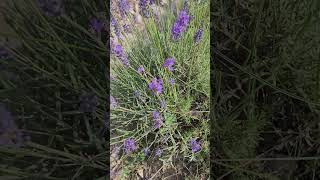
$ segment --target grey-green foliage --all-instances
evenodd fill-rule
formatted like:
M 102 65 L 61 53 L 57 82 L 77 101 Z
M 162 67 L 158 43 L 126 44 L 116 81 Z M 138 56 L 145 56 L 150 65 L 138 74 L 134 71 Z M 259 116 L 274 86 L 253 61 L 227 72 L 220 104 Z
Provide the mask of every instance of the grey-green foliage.
M 14 34 L 1 34 L 1 36 L 8 36 L 21 42 L 21 47 L 9 50 L 14 57 L 7 66 L 9 70 L 20 77 L 17 81 L 7 84 L 8 79 L 1 77 L 0 86 L 0 99 L 8 104 L 16 122 L 23 131 L 31 136 L 31 141 L 27 145 L 16 150 L 1 147 L 0 159 L 7 159 L 1 166 L 1 173 L 17 175 L 21 178 L 32 179 L 75 179 L 98 178 L 104 177 L 107 164 L 108 145 L 104 138 L 105 134 L 101 135 L 101 130 L 104 125 L 104 116 L 107 96 L 106 55 L 105 43 L 101 37 L 88 31 L 89 19 L 93 16 L 100 16 L 98 12 L 101 7 L 96 2 L 83 0 L 65 2 L 66 13 L 61 16 L 53 17 L 46 16 L 34 0 L 23 1 L 19 0 L 10 1 L 10 5 L 0 11 L 13 30 Z M 90 91 L 97 95 L 99 104 L 95 113 L 85 115 L 79 112 L 79 96 L 82 90 Z M 86 153 L 93 155 L 97 158 L 90 162 Z M 4 65 L 1 58 L 1 65 Z
M 160 159 L 165 163 L 182 155 L 184 159 L 177 163 L 187 163 L 191 158 L 192 154 L 189 143 L 190 139 L 194 137 L 200 138 L 204 145 L 203 146 L 204 151 L 208 151 L 208 144 L 209 126 L 208 118 L 210 97 L 210 79 L 209 75 L 210 71 L 210 50 L 209 11 L 208 0 L 201 3 L 190 1 L 190 13 L 194 18 L 189 25 L 187 30 L 177 42 L 173 41 L 171 37 L 171 29 L 177 17 L 172 11 L 167 9 L 171 6 L 165 7 L 165 14 L 157 20 L 152 17 L 148 19 L 144 19 L 145 27 L 144 31 L 133 30 L 134 40 L 129 41 L 125 39 L 119 42 L 124 48 L 125 52 L 128 56 L 131 66 L 128 68 L 123 67 L 117 58 L 113 56 L 111 60 L 111 72 L 118 78 L 111 82 L 111 95 L 116 98 L 120 106 L 112 110 L 111 115 L 111 121 L 113 137 L 111 143 L 121 146 L 125 138 L 131 137 L 135 139 L 138 146 L 138 152 L 133 153 L 133 157 L 145 147 L 149 147 L 153 150 L 160 146 L 164 151 Z M 148 85 L 153 77 L 163 78 L 163 93 L 159 95 L 154 95 L 150 90 Z M 158 131 L 153 129 L 152 111 L 159 111 L 164 118 L 164 126 Z M 174 71 L 170 72 L 163 67 L 164 61 L 171 56 L 175 59 Z M 200 28 L 204 29 L 203 37 L 199 44 L 194 44 L 194 38 L 195 32 Z M 137 70 L 139 66 L 143 66 L 146 72 L 145 76 L 138 74 Z M 205 153 L 196 154 L 197 159 L 202 160 L 208 158 Z M 206 170 L 209 167 L 196 162 L 201 168 L 201 172 Z M 166 101 L 166 108 L 160 108 L 160 101 Z M 173 78 L 176 82 L 173 86 L 169 84 L 169 78 Z M 167 143 L 163 142 L 163 137 L 168 137 Z M 197 111 L 197 115 L 191 115 L 191 111 Z M 150 159 L 159 160 L 152 154 Z M 134 92 L 139 92 L 140 97 L 136 97 Z M 134 162 L 137 166 L 143 162 Z M 130 158 L 124 155 L 123 159 Z M 177 6 L 180 11 L 182 6 Z M 132 172 L 136 169 L 133 167 Z
M 284 173 L 271 171 L 265 161 L 250 162 L 234 160 L 240 158 L 247 158 L 272 157 L 280 152 L 284 153 L 289 157 L 305 154 L 314 155 L 316 141 L 307 146 L 298 141 L 300 135 L 310 131 L 315 132 L 317 127 L 316 123 L 319 117 L 319 22 L 319 13 L 320 5 L 319 1 L 288 1 L 284 0 L 278 1 L 266 0 L 262 1 L 213 1 L 213 16 L 217 18 L 212 25 L 215 34 L 218 42 L 214 42 L 213 51 L 217 54 L 213 71 L 214 78 L 213 104 L 211 111 L 214 126 L 213 133 L 217 158 L 232 160 L 223 164 L 213 161 L 213 165 L 219 170 L 213 173 L 217 178 L 230 171 L 229 177 L 236 179 L 259 179 L 264 177 L 268 179 L 277 178 L 282 179 L 286 177 Z M 299 167 L 290 170 L 296 175 L 302 174 L 306 169 L 311 168 L 305 161 L 298 161 Z M 298 133 L 288 140 L 285 132 L 289 130 Z M 314 138 L 319 133 L 311 133 Z M 312 178 L 312 173 L 308 172 L 308 177 Z M 276 128 L 281 133 L 273 132 Z

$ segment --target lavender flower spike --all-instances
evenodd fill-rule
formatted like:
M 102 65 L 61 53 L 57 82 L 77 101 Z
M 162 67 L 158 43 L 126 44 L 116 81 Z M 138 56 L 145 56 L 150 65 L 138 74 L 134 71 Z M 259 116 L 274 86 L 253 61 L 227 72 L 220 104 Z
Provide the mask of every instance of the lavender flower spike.
M 98 104 L 98 99 L 96 95 L 94 93 L 90 92 L 83 92 L 83 93 L 80 97 L 80 106 L 79 110 L 82 112 L 87 113 L 91 113 L 95 111 Z
M 24 140 L 25 142 L 26 138 L 25 136 L 24 138 L 22 132 L 18 129 L 17 128 L 13 120 L 12 116 L 10 112 L 6 110 L 5 106 L 1 103 L 0 104 L 0 148 L 1 146 L 8 147 L 17 147 L 17 148 L 24 145 Z
M 186 31 L 190 22 L 191 18 L 191 16 L 186 12 L 188 11 L 183 10 L 181 11 L 180 12 L 178 18 L 174 24 L 171 31 L 173 40 L 175 40 L 179 39 L 182 35 L 182 33 Z
M 101 21 L 96 18 L 92 18 L 90 21 L 90 25 L 93 30 L 97 32 L 101 32 L 102 28 L 103 30 L 104 25 Z
M 173 71 L 174 70 L 173 67 L 174 63 L 175 65 L 175 60 L 172 58 L 167 58 L 165 61 L 163 66 L 169 70 L 169 71 Z
M 122 62 L 125 67 L 129 67 L 130 65 L 128 58 L 124 52 L 124 51 L 121 45 L 117 44 L 117 46 L 116 44 L 113 51 L 116 57 Z
M 118 5 L 121 17 L 123 18 L 128 12 L 130 10 L 130 6 L 127 0 L 119 0 Z
M 144 148 L 144 155 L 147 156 L 148 155 L 150 150 L 148 149 L 150 148 Z
M 145 70 L 143 66 L 139 66 L 137 70 L 138 73 L 142 75 L 143 74 L 145 73 Z
M 112 109 L 118 106 L 118 104 L 114 97 L 112 96 L 110 96 L 110 108 Z
M 176 81 L 172 78 L 169 79 L 169 83 L 172 87 L 173 86 L 175 82 Z
M 197 30 L 194 37 L 194 42 L 197 44 L 201 41 L 203 33 L 203 29 L 201 28 Z
M 151 82 L 149 84 L 149 89 L 157 93 L 157 94 L 161 94 L 162 92 L 163 85 L 163 81 L 161 79 L 153 78 Z
M 46 16 L 58 16 L 62 14 L 63 13 L 62 0 L 38 0 L 37 3 L 38 6 L 43 12 Z
M 191 148 L 193 153 L 195 153 L 201 150 L 201 146 L 199 142 L 198 143 L 196 139 L 191 139 L 190 144 Z
M 155 111 L 151 113 L 153 114 L 152 115 L 154 123 L 155 128 L 158 129 L 162 126 L 163 122 L 163 118 L 160 113 L 161 112 Z
M 148 0 L 139 0 L 140 15 L 141 13 L 144 17 L 148 18 L 150 17 L 149 6 Z
M 163 151 L 159 148 L 157 148 L 155 153 L 156 155 L 156 156 L 160 157 Z
M 136 150 L 137 148 L 136 144 L 135 143 L 134 139 L 130 138 L 128 139 L 126 139 L 124 143 L 124 149 L 127 154 L 128 154 Z

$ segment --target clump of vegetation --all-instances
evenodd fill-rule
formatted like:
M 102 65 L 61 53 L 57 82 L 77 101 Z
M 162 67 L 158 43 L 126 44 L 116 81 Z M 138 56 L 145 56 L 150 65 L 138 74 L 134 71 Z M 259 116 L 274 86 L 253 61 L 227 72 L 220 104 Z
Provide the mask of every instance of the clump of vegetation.
M 114 168 L 112 173 L 118 173 L 125 179 L 135 179 L 142 165 L 153 166 L 157 163 L 155 172 L 149 172 L 144 178 L 158 177 L 163 178 L 177 174 L 176 177 L 196 179 L 202 178 L 209 174 L 208 160 L 209 146 L 208 138 L 209 134 L 210 75 L 209 34 L 209 1 L 179 1 L 176 7 L 176 11 L 171 11 L 172 3 L 164 7 L 163 15 L 148 7 L 151 1 L 141 1 L 140 6 L 148 16 L 144 18 L 145 29 L 141 31 L 137 28 L 132 27 L 132 33 L 135 40 L 130 42 L 126 38 L 126 33 L 122 33 L 122 39 L 118 42 L 111 40 L 111 77 L 115 77 L 111 82 L 111 92 L 110 101 L 112 106 L 110 123 L 111 135 L 111 146 L 118 150 L 118 159 L 121 164 L 122 172 L 119 172 Z M 164 174 L 171 169 L 176 169 L 170 174 Z M 117 37 L 116 30 L 113 37 Z
M 2 105 L 0 111 L 0 157 L 1 161 L 0 170 L 0 179 L 105 179 L 109 150 L 108 133 L 105 127 L 106 113 L 108 105 L 108 85 L 107 52 L 106 48 L 107 38 L 105 9 L 106 5 L 100 1 L 80 1 L 76 0 L 64 1 L 51 0 L 43 1 L 15 1 L 10 1 L 1 11 L 7 22 L 13 30 L 14 34 L 1 34 L 11 39 L 16 39 L 20 42 L 20 46 L 15 48 L 4 46 L 1 51 L 0 65 L 5 71 L 1 70 L 0 83 L 0 93 Z M 5 72 L 10 72 L 13 78 L 2 76 Z
M 319 91 L 319 25 L 319 1 L 313 1 L 268 1 L 213 1 L 212 6 L 212 14 L 214 18 L 212 26 L 217 41 L 213 41 L 214 65 L 211 71 L 213 76 L 213 105 L 211 109 L 213 148 L 211 160 L 212 164 L 212 179 L 319 179 L 319 148 L 319 114 L 320 110 Z

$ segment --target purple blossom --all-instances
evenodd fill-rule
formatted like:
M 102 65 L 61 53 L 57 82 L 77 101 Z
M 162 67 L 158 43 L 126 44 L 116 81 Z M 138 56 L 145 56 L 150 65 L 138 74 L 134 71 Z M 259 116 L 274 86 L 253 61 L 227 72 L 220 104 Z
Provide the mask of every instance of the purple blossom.
M 14 121 L 13 123 L 13 119 L 10 112 L 6 110 L 5 106 L 1 103 L 0 104 L 0 124 L 1 122 L 0 127 L 0 133 L 4 132 L 11 128 L 14 128 L 15 126 Z
M 190 145 L 193 153 L 195 153 L 201 150 L 201 146 L 199 141 L 198 143 L 197 141 L 195 138 L 191 139 L 190 144 Z
M 159 148 L 157 148 L 155 153 L 156 155 L 156 156 L 160 157 L 163 151 Z
M 201 28 L 197 30 L 194 37 L 194 41 L 196 44 L 200 42 L 202 38 L 203 33 L 203 29 Z
M 110 95 L 110 108 L 112 109 L 117 107 L 118 105 L 118 104 L 114 97 Z
M 175 83 L 175 80 L 172 78 L 169 79 L 169 83 L 172 87 Z
M 102 28 L 103 30 L 104 24 L 104 23 L 96 18 L 95 17 L 91 19 L 90 22 L 90 26 L 93 30 L 97 32 L 101 32 Z
M 157 94 L 161 94 L 163 89 L 163 83 L 162 79 L 153 78 L 151 82 L 149 84 L 149 89 L 157 93 Z
M 113 149 L 113 153 L 116 155 L 118 155 L 120 151 L 120 147 L 119 146 L 115 146 Z
M 134 139 L 130 138 L 128 139 L 126 139 L 124 143 L 124 149 L 127 154 L 128 154 L 136 150 L 137 148 L 136 144 L 135 143 Z
M 121 45 L 117 44 L 114 46 L 114 51 L 113 51 L 117 57 L 119 57 L 123 55 L 124 53 L 124 51 Z
M 38 0 L 37 2 L 38 6 L 43 12 L 46 16 L 59 16 L 62 12 L 62 1 L 60 0 Z
M 151 113 L 153 114 L 152 115 L 154 123 L 155 128 L 158 129 L 162 126 L 163 122 L 163 118 L 160 113 L 161 112 L 155 111 Z
M 130 29 L 129 25 L 128 24 L 124 24 L 123 27 L 124 31 L 127 33 L 131 32 Z
M 79 110 L 82 112 L 87 113 L 91 113 L 95 111 L 96 109 L 97 103 L 98 105 L 98 100 L 97 96 L 93 93 L 83 92 L 81 96 L 80 97 L 80 106 Z
M 173 71 L 174 69 L 173 68 L 173 64 L 174 66 L 175 62 L 174 58 L 167 58 L 165 61 L 163 66 L 169 70 L 169 71 Z
M 171 31 L 173 40 L 176 40 L 180 38 L 183 32 L 185 32 L 187 29 L 191 19 L 190 15 L 185 10 L 181 10 L 183 11 L 180 11 L 178 18 L 174 24 Z
M 17 128 L 14 122 L 11 114 L 5 107 L 1 102 L 0 105 L 0 135 L 1 133 L 0 140 L 0 146 L 9 147 L 18 147 L 22 146 L 26 138 L 24 138 L 22 132 L 18 129 Z
M 117 23 L 114 17 L 111 17 L 111 25 L 114 26 L 117 24 Z
M 155 0 L 150 0 L 149 3 L 151 5 L 155 4 Z
M 147 156 L 149 154 L 150 150 L 149 148 L 144 148 L 144 155 Z
M 117 44 L 114 48 L 113 51 L 116 57 L 122 62 L 125 67 L 129 67 L 130 66 L 128 58 L 124 52 L 124 51 L 121 45 Z
M 120 148 L 119 146 L 115 146 L 111 147 L 111 152 L 112 150 L 111 155 L 111 156 L 115 158 L 119 158 L 119 154 L 121 149 Z
M 115 76 L 111 74 L 110 75 L 110 80 L 112 81 L 116 80 Z
M 130 10 L 130 6 L 127 0 L 119 0 L 118 5 L 121 17 L 123 18 L 128 12 Z
M 0 47 L 0 58 L 7 59 L 12 57 L 12 54 L 10 53 L 9 52 L 5 47 Z
M 139 66 L 137 70 L 138 73 L 142 75 L 145 73 L 145 70 L 143 66 Z
M 142 14 L 144 17 L 149 18 L 150 16 L 150 12 L 149 7 L 148 0 L 139 0 L 140 14 Z
M 114 17 L 111 17 L 111 25 L 113 26 L 114 30 L 115 33 L 118 38 L 121 39 L 121 35 L 119 25 L 118 27 L 118 23 Z
M 183 6 L 183 10 L 187 11 L 188 13 L 189 9 L 189 4 L 188 0 L 185 0 Z

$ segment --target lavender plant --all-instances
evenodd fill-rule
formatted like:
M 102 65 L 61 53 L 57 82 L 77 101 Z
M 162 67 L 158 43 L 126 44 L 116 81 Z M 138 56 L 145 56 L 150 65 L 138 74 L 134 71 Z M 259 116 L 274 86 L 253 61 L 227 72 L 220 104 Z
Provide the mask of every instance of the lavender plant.
M 177 167 L 188 165 L 189 169 L 180 169 L 178 173 L 185 174 L 197 180 L 202 175 L 208 175 L 209 170 L 206 161 L 208 160 L 209 108 L 210 81 L 209 76 L 209 20 L 209 1 L 202 1 L 202 3 L 178 1 L 177 7 L 179 12 L 177 16 L 170 10 L 171 4 L 165 6 L 163 11 L 157 11 L 158 17 L 154 17 L 151 13 L 143 20 L 145 24 L 145 30 L 139 31 L 136 26 L 132 25 L 132 33 L 135 39 L 130 41 L 125 38 L 119 42 L 119 46 L 111 60 L 111 72 L 116 75 L 117 79 L 111 82 L 111 95 L 117 99 L 119 106 L 111 110 L 111 144 L 121 147 L 123 153 L 119 156 L 119 160 L 123 162 L 123 178 L 135 178 L 135 171 L 144 164 L 156 165 L 150 161 L 157 161 L 161 164 L 157 168 L 172 166 Z M 140 10 L 145 12 L 149 5 L 150 1 L 140 1 Z M 134 151 L 129 154 L 127 142 L 129 139 L 135 142 Z M 122 53 L 127 55 L 127 65 L 119 58 Z M 153 12 L 153 8 L 148 11 L 149 12 Z M 188 171 L 194 173 L 188 175 Z
M 6 6 L 2 7 L 0 11 L 6 22 L 11 28 L 13 32 L 6 34 L 1 32 L 1 36 L 7 35 L 11 39 L 19 42 L 19 46 L 15 47 L 6 46 L 0 49 L 0 155 L 1 162 L 0 169 L 0 179 L 105 179 L 109 168 L 107 162 L 109 151 L 109 126 L 108 105 L 109 98 L 108 87 L 107 52 L 106 48 L 107 40 L 105 9 L 100 9 L 105 6 L 98 1 L 93 1 L 55 0 L 29 0 L 25 1 L 13 0 L 7 2 Z M 3 76 L 4 70 L 16 74 L 19 78 L 13 79 Z M 125 60 L 124 55 L 120 57 Z

